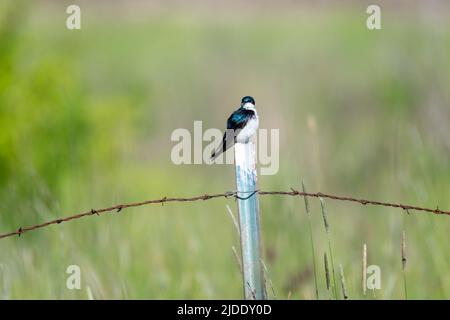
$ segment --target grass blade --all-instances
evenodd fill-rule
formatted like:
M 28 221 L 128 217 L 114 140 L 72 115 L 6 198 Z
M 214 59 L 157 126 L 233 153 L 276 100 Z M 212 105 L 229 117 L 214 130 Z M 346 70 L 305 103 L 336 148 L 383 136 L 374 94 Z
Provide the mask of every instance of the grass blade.
M 320 200 L 322 212 L 327 239 L 330 257 L 330 259 L 333 281 L 333 291 L 335 299 L 338 299 L 337 289 L 335 271 L 334 265 L 333 252 L 331 244 L 330 231 L 330 225 L 329 225 L 326 212 L 323 198 L 319 198 Z
M 403 274 L 404 290 L 404 297 L 406 301 L 408 299 L 407 290 L 406 271 L 407 258 L 406 251 L 406 233 L 404 230 L 402 233 L 402 243 L 401 247 L 402 259 L 402 270 Z
M 325 251 L 324 256 L 324 266 L 325 270 L 326 286 L 328 292 L 330 296 L 330 278 L 328 262 L 327 255 Z
M 362 279 L 363 295 L 366 296 L 367 288 L 367 247 L 365 243 L 364 242 L 363 248 L 362 267 Z
M 240 228 L 236 218 L 231 209 L 229 206 L 230 205 L 226 205 L 227 210 L 231 218 L 236 229 L 236 231 L 238 235 L 239 237 L 240 235 Z
M 261 258 L 261 263 L 263 267 L 265 275 L 265 279 L 267 279 L 271 289 L 272 293 L 273 296 L 276 301 L 277 298 L 276 294 L 275 292 L 273 283 L 270 277 L 269 276 L 269 271 L 266 265 L 262 259 Z M 267 292 L 267 289 L 266 290 Z
M 316 299 L 320 299 L 319 298 L 317 276 L 315 253 L 314 241 L 312 225 L 310 209 L 308 199 L 306 196 L 304 196 L 305 210 L 307 214 L 309 226 L 310 239 L 313 268 L 315 287 Z M 303 179 L 302 182 L 302 188 L 303 192 L 307 192 L 305 187 Z
M 342 292 L 344 300 L 347 300 L 348 298 L 347 289 L 346 287 L 344 273 L 342 264 L 339 264 L 340 273 L 341 283 Z
M 232 247 L 233 254 L 235 258 L 237 264 L 239 268 L 240 273 L 243 274 L 242 266 L 242 262 L 240 256 L 237 251 L 234 245 Z

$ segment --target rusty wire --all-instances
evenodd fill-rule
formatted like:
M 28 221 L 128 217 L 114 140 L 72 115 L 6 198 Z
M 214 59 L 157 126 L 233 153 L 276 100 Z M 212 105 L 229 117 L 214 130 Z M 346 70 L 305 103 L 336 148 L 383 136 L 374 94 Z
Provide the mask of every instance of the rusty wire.
M 245 200 L 257 193 L 263 196 L 268 195 L 299 196 L 334 199 L 333 200 L 353 202 L 363 205 L 370 205 L 388 207 L 399 208 L 405 211 L 409 214 L 411 210 L 431 213 L 441 215 L 450 215 L 450 211 L 439 210 L 439 207 L 433 209 L 415 206 L 393 203 L 368 200 L 322 193 L 320 192 L 315 193 L 301 192 L 291 188 L 291 191 L 265 191 L 257 190 L 244 193 L 250 193 L 245 197 L 239 196 L 236 191 L 217 194 L 206 194 L 188 198 L 174 198 L 164 197 L 160 199 L 150 200 L 139 202 L 120 204 L 106 208 L 96 209 L 91 209 L 88 211 L 73 215 L 48 221 L 43 223 L 27 227 L 20 227 L 15 231 L 0 235 L 0 239 L 10 237 L 15 235 L 19 236 L 24 233 L 30 231 L 46 227 L 53 224 L 58 224 L 72 220 L 78 219 L 87 216 L 99 215 L 108 212 L 119 212 L 124 209 L 152 204 L 163 204 L 167 202 L 191 202 L 203 200 L 208 200 L 218 198 L 232 198 Z M 239 192 L 240 195 L 245 192 Z

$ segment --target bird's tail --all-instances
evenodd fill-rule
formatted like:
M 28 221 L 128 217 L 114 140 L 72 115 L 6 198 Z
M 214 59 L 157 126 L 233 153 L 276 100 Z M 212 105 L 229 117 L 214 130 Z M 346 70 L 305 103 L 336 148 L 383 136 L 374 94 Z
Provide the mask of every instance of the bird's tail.
M 211 161 L 214 161 L 219 155 L 223 153 L 224 149 L 223 146 L 223 142 L 221 142 L 221 143 L 217 149 L 212 152 L 211 157 Z
M 221 143 L 216 150 L 212 152 L 211 157 L 211 161 L 214 161 L 217 157 L 228 149 L 233 146 L 234 142 L 234 137 L 235 135 L 234 130 L 227 129 L 227 131 L 225 132 Z

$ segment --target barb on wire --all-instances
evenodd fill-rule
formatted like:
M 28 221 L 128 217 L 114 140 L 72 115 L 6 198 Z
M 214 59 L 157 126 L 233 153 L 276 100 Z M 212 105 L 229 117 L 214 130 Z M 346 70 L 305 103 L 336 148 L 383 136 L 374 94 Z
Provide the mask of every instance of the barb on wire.
M 341 201 L 354 202 L 363 205 L 368 205 L 388 207 L 399 208 L 403 210 L 409 214 L 411 210 L 431 213 L 441 215 L 450 215 L 450 211 L 445 211 L 438 208 L 433 209 L 401 204 L 368 200 L 317 192 L 318 193 L 301 192 L 291 188 L 291 191 L 263 191 L 259 190 L 240 192 L 239 193 L 249 193 L 248 197 L 240 197 L 236 191 L 230 191 L 218 194 L 207 194 L 186 198 L 179 197 L 175 198 L 164 197 L 160 199 L 149 200 L 138 202 L 122 204 L 100 209 L 91 209 L 88 211 L 63 218 L 59 218 L 29 227 L 21 227 L 14 231 L 0 235 L 0 239 L 6 238 L 16 235 L 20 236 L 26 232 L 46 227 L 53 224 L 58 224 L 72 220 L 79 219 L 86 216 L 91 216 L 95 215 L 99 216 L 104 213 L 116 211 L 119 212 L 125 209 L 129 208 L 142 206 L 150 204 L 163 204 L 169 202 L 192 202 L 202 200 L 207 200 L 219 198 L 228 198 L 232 197 L 241 200 L 246 200 L 256 194 L 263 196 L 270 195 L 293 196 L 300 196 L 322 198 L 326 198 Z

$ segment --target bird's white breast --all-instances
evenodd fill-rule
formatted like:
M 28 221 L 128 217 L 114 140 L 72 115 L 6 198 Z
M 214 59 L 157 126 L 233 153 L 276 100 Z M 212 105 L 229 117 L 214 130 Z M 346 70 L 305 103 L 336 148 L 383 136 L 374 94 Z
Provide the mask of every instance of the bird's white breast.
M 259 120 L 258 115 L 254 106 L 253 105 L 248 103 L 243 107 L 248 110 L 252 110 L 255 114 L 255 116 L 249 120 L 236 137 L 236 141 L 240 143 L 247 143 L 250 139 L 256 132 L 258 128 L 259 124 Z

